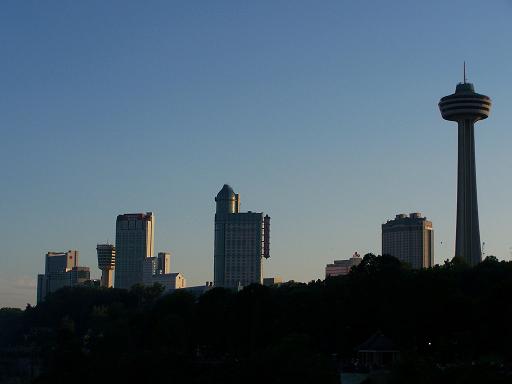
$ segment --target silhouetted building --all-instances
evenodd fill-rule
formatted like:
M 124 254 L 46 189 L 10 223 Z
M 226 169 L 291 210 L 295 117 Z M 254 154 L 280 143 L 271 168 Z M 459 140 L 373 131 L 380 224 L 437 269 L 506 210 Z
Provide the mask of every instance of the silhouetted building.
M 388 368 L 397 363 L 400 359 L 400 352 L 392 340 L 379 332 L 377 332 L 356 348 L 358 355 L 359 364 L 363 367 L 371 370 L 376 369 Z
M 150 285 L 152 284 L 151 280 L 154 275 L 156 274 L 156 270 L 158 263 L 158 261 L 156 257 L 146 257 L 142 262 L 142 268 L 143 272 L 142 275 L 142 279 L 139 283 L 143 284 Z
M 90 272 L 89 267 L 78 266 L 78 260 L 79 252 L 75 250 L 71 250 L 67 252 L 48 252 L 45 256 L 45 273 L 37 276 L 37 303 L 42 302 L 48 294 L 54 292 L 59 289 L 68 286 L 72 286 L 82 284 L 90 280 Z
M 158 253 L 157 262 L 157 274 L 166 274 L 171 273 L 171 253 L 167 252 L 160 252 Z
M 480 239 L 476 181 L 474 123 L 489 117 L 491 106 L 491 99 L 487 96 L 475 93 L 473 84 L 467 83 L 464 75 L 464 82 L 457 85 L 454 94 L 441 98 L 439 106 L 443 119 L 458 122 L 458 155 L 457 188 L 457 210 L 455 256 L 462 257 L 471 265 L 477 265 L 482 259 Z
M 96 250 L 97 248 L 98 267 L 102 272 L 101 280 L 100 281 L 100 286 L 109 288 L 113 286 L 113 272 L 115 268 L 115 261 L 116 251 L 114 246 L 110 244 L 98 244 Z
M 213 286 L 213 282 L 209 281 L 208 281 L 204 284 L 206 285 L 198 286 L 193 286 L 184 288 L 187 292 L 191 293 L 195 296 L 198 297 L 205 293 L 206 292 L 214 288 Z
M 408 263 L 414 269 L 428 268 L 433 265 L 434 252 L 433 247 L 433 235 L 432 222 L 428 220 L 419 213 L 412 213 L 408 215 L 402 214 L 398 214 L 394 220 L 390 220 L 382 225 L 382 254 L 393 256 L 404 262 Z
M 262 258 L 269 258 L 270 224 L 270 217 L 261 213 L 248 212 L 240 213 L 240 198 L 229 185 L 225 184 L 216 197 L 214 256 L 214 286 L 219 287 L 237 288 L 254 283 L 262 284 Z
M 154 216 L 152 212 L 129 214 L 118 215 L 116 223 L 116 239 L 115 278 L 115 287 L 128 289 L 135 284 L 143 283 L 143 265 L 146 258 L 153 256 L 154 248 Z
M 283 282 L 282 278 L 279 276 L 274 276 L 276 277 L 271 277 L 263 278 L 263 285 L 266 286 L 273 286 L 282 284 Z
M 331 277 L 347 275 L 350 271 L 352 267 L 359 265 L 362 260 L 359 253 L 355 252 L 353 256 L 349 259 L 343 260 L 334 260 L 334 264 L 327 264 L 325 270 L 325 277 Z

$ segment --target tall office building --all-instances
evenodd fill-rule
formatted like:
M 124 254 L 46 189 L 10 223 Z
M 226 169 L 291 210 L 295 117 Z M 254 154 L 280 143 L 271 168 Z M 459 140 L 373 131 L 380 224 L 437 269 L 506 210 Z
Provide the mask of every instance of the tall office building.
M 116 239 L 115 278 L 114 284 L 116 288 L 124 288 L 128 289 L 134 285 L 143 283 L 143 265 L 146 258 L 153 256 L 154 248 L 154 216 L 152 212 L 145 213 L 123 214 L 117 216 L 116 225 Z
M 464 82 L 457 85 L 455 93 L 440 99 L 439 106 L 443 119 L 458 122 L 458 160 L 457 183 L 457 210 L 455 256 L 462 257 L 471 265 L 475 265 L 482 261 L 480 238 L 476 180 L 474 125 L 477 121 L 485 119 L 489 116 L 491 107 L 491 99 L 487 96 L 475 93 L 473 84 L 466 82 L 466 77 L 464 72 Z
M 100 283 L 101 286 L 109 288 L 113 286 L 113 272 L 115 268 L 115 258 L 116 252 L 115 247 L 111 244 L 98 244 L 96 250 L 97 248 L 98 267 L 102 272 Z
M 72 286 L 82 284 L 90 280 L 90 272 L 89 267 L 78 266 L 78 260 L 79 252 L 75 250 L 70 250 L 66 252 L 48 252 L 45 256 L 45 273 L 37 276 L 37 303 L 42 302 L 47 295 L 61 288 L 68 286 Z
M 394 220 L 390 220 L 382 225 L 382 254 L 394 256 L 400 260 L 409 264 L 413 268 L 418 269 L 431 267 L 433 263 L 434 252 L 433 247 L 433 235 L 432 222 L 428 220 L 419 213 L 412 213 L 408 215 L 402 214 L 398 214 Z
M 261 213 L 248 212 L 240 213 L 240 198 L 229 185 L 225 184 L 215 198 L 216 204 L 214 250 L 214 285 L 218 287 L 236 288 L 254 283 L 262 284 L 262 258 L 269 258 L 270 226 L 270 217 Z

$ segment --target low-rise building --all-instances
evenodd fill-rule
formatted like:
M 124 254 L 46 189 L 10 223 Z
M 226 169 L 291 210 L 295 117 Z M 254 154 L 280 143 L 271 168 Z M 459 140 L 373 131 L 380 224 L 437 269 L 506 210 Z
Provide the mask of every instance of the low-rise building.
M 148 257 L 143 260 L 143 285 L 152 285 L 156 283 L 160 284 L 165 287 L 165 291 L 186 288 L 186 279 L 182 273 L 170 273 L 170 254 L 161 252 L 158 257 Z M 164 273 L 164 271 L 169 271 L 168 273 Z
M 359 265 L 362 259 L 359 253 L 355 252 L 353 256 L 349 259 L 345 260 L 336 260 L 331 264 L 327 264 L 325 270 L 325 277 L 331 277 L 347 275 L 350 271 L 352 267 Z
M 263 279 L 263 285 L 266 286 L 272 286 L 279 285 L 283 283 L 283 281 L 282 277 L 278 276 L 274 276 L 276 277 L 268 277 Z

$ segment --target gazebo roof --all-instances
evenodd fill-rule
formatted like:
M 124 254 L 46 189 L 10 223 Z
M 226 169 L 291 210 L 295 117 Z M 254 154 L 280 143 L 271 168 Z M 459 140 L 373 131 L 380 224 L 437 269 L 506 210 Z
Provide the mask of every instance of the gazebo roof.
M 358 352 L 371 351 L 380 351 L 382 352 L 387 351 L 389 352 L 394 351 L 398 351 L 393 341 L 384 335 L 379 331 L 377 331 L 368 339 L 357 347 L 356 349 Z

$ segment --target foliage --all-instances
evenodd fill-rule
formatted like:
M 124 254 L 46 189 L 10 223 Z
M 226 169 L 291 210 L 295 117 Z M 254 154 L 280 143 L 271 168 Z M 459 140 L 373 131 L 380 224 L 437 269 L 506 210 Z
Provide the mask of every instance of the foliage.
M 186 380 L 192 383 L 262 383 L 333 383 L 338 382 L 338 363 L 355 358 L 357 346 L 378 330 L 394 341 L 400 348 L 403 358 L 390 377 L 390 383 L 473 383 L 478 378 L 487 383 L 509 382 L 512 361 L 510 322 L 512 315 L 512 262 L 500 262 L 491 256 L 473 269 L 456 259 L 426 270 L 413 270 L 391 257 L 368 254 L 349 275 L 308 283 L 286 283 L 278 287 L 250 286 L 238 292 L 216 287 L 197 298 L 183 289 L 163 296 L 160 286 L 147 287 L 137 286 L 130 290 L 84 287 L 64 288 L 49 296 L 45 302 L 25 310 L 0 309 L 0 347 L 14 345 L 34 347 L 43 361 L 43 373 L 36 382 L 43 383 L 68 380 L 76 382 L 105 381 L 164 380 L 170 383 Z

